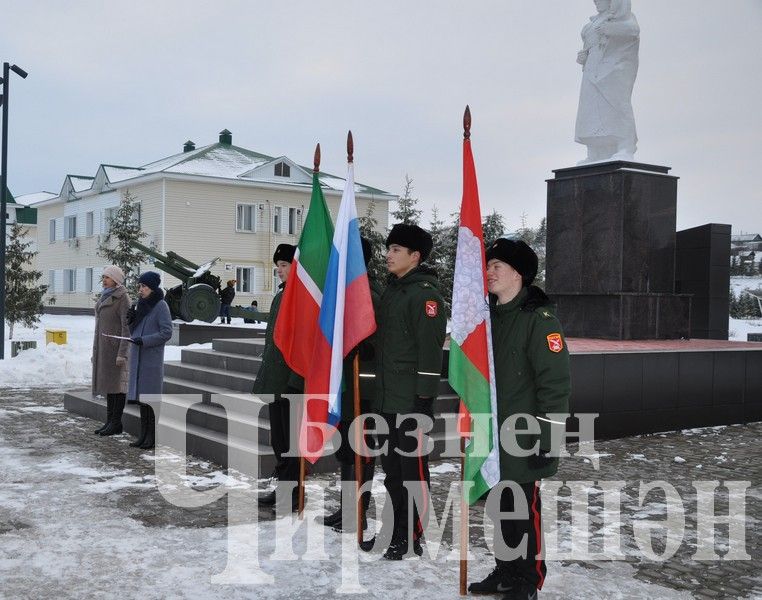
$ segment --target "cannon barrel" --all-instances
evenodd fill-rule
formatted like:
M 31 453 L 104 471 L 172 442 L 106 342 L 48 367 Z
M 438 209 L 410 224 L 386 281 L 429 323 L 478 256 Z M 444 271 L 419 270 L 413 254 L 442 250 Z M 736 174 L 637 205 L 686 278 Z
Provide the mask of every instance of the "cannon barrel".
M 194 273 L 199 266 L 171 251 L 165 255 L 138 242 L 132 242 L 132 246 L 155 259 L 154 266 L 159 269 L 185 283 Z

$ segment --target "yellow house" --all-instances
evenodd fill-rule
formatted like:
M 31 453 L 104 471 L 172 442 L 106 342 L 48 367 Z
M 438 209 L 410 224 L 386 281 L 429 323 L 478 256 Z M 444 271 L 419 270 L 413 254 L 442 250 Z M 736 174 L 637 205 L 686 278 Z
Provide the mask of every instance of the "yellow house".
M 199 264 L 220 257 L 212 272 L 225 280 L 237 279 L 235 304 L 246 305 L 257 299 L 261 310 L 267 310 L 277 287 L 271 258 L 276 246 L 282 242 L 297 244 L 311 196 L 312 169 L 298 165 L 286 156 L 273 157 L 232 145 L 232 133 L 223 129 L 217 143 L 196 148 L 193 142 L 186 142 L 181 153 L 138 167 L 129 167 L 101 164 L 94 176 L 67 175 L 59 195 L 36 203 L 38 239 L 37 267 L 47 279 L 50 295 L 56 295 L 56 310 L 69 309 L 73 312 L 92 308 L 94 295 L 100 288 L 100 275 L 107 261 L 97 254 L 98 245 L 106 232 L 109 218 L 127 191 L 139 202 L 141 229 L 148 235 L 142 242 L 162 253 L 171 250 Z M 382 190 L 356 183 L 355 188 L 358 215 L 365 216 L 371 204 L 380 232 L 388 228 L 388 202 L 398 198 Z M 329 210 L 335 220 L 345 181 L 341 178 L 321 172 L 319 177 Z M 162 273 L 162 284 L 166 289 L 180 282 Z M 151 264 L 144 264 L 140 271 L 151 270 Z

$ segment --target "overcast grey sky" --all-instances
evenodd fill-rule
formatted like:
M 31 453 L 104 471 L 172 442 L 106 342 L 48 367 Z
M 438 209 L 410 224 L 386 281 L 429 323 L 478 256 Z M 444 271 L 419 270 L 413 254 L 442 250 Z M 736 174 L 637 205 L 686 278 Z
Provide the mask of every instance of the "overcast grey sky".
M 9 184 L 15 195 L 44 190 L 58 192 L 66 173 L 93 175 L 100 163 L 138 165 L 178 152 L 187 138 L 201 145 L 214 142 L 220 129 L 230 128 L 236 145 L 310 164 L 315 142 L 322 142 L 324 171 L 345 175 L 345 130 L 355 133 L 356 180 L 400 194 L 406 172 L 414 179 L 415 191 L 426 211 L 435 203 L 444 215 L 458 209 L 461 192 L 461 118 L 466 102 L 473 111 L 473 145 L 484 213 L 497 208 L 514 228 L 523 212 L 533 224 L 545 214 L 546 180 L 553 169 L 571 166 L 584 157 L 584 147 L 572 142 L 581 73 L 575 61 L 582 26 L 594 12 L 593 0 L 405 1 L 137 1 L 0 1 L 0 60 L 17 63 L 31 73 L 27 80 L 12 76 Z M 734 231 L 762 232 L 762 186 L 757 178 L 762 167 L 762 0 L 632 0 L 641 28 L 640 68 L 633 99 L 639 138 L 638 161 L 668 165 L 679 178 L 678 228 L 713 222 L 732 223 Z

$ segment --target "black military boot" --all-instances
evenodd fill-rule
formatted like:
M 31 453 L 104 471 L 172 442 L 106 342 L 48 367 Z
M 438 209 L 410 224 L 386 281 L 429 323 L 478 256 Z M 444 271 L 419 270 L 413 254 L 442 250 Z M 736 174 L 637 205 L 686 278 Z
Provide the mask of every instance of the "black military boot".
M 370 490 L 362 493 L 362 525 L 363 531 L 367 530 L 367 512 L 370 502 L 371 494 Z M 371 461 L 363 464 L 362 473 L 361 486 L 370 481 L 372 481 L 373 477 L 375 464 Z M 356 517 L 347 524 L 340 520 L 334 525 L 333 529 L 338 532 L 356 532 Z M 351 467 L 351 480 L 354 481 L 354 466 Z
M 141 403 L 139 404 L 140 416 L 140 422 L 141 426 L 140 433 L 138 437 L 134 442 L 130 443 L 130 447 L 141 447 L 146 439 L 148 428 L 148 422 L 149 422 L 146 409 L 149 407 Z
M 227 317 L 227 324 L 231 324 L 231 317 Z
M 143 444 L 139 445 L 141 449 L 149 449 L 154 448 L 155 442 L 155 414 L 153 410 L 150 406 L 146 406 L 147 413 L 148 417 L 148 421 L 146 437 Z
M 499 564 L 486 578 L 479 582 L 470 583 L 467 590 L 473 594 L 494 594 L 507 592 L 511 591 L 519 584 L 519 580 L 511 573 L 509 569 Z
M 109 426 L 99 434 L 103 436 L 107 436 L 120 434 L 123 432 L 122 417 L 126 400 L 125 394 L 112 394 L 113 402 L 112 418 Z
M 106 408 L 107 414 L 105 423 L 98 429 L 94 431 L 94 435 L 95 434 L 101 435 L 103 431 L 107 429 L 112 420 L 113 416 L 113 412 L 114 402 L 112 394 L 106 394 Z
M 383 555 L 385 559 L 397 561 L 407 557 L 409 551 L 408 544 L 408 540 L 406 536 L 398 536 L 394 535 L 389 547 Z M 415 555 L 422 556 L 423 553 L 422 546 L 419 539 L 414 539 L 412 549 Z

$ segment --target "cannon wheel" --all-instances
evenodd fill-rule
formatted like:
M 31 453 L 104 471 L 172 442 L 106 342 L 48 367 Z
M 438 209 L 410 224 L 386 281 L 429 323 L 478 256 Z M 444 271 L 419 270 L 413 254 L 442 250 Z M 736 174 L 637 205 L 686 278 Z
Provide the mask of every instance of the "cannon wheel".
M 219 316 L 221 302 L 219 296 L 211 286 L 204 284 L 194 284 L 183 293 L 180 310 L 183 319 L 190 321 L 196 319 L 211 323 Z

